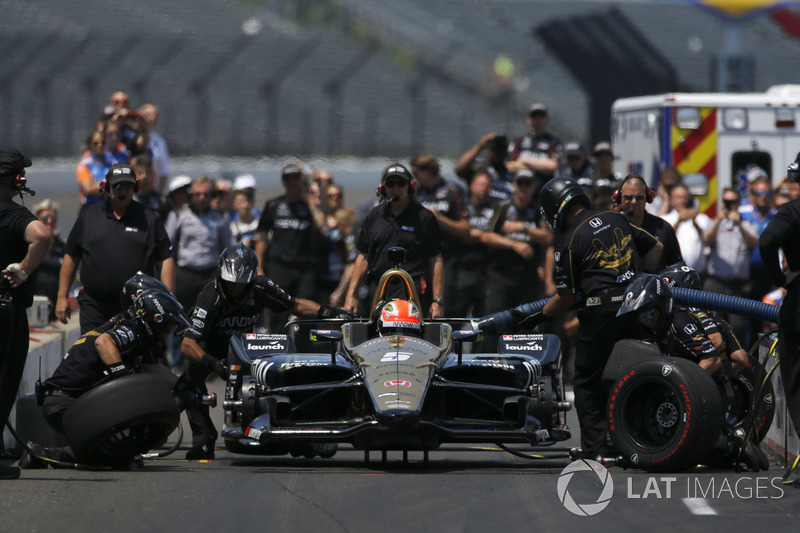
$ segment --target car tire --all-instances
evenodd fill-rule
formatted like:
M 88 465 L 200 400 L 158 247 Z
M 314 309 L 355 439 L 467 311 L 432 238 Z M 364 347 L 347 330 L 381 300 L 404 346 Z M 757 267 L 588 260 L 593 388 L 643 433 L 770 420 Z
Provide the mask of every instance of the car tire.
M 766 435 L 772 423 L 775 412 L 775 392 L 771 381 L 764 381 L 766 374 L 758 360 L 753 357 L 749 357 L 748 366 L 736 375 L 729 378 L 733 391 L 733 399 L 729 404 L 726 415 L 727 424 L 735 429 L 742 427 L 755 443 L 760 443 Z
M 607 411 L 611 438 L 618 451 L 631 466 L 652 472 L 681 471 L 698 464 L 715 445 L 722 429 L 724 418 L 723 404 L 713 379 L 695 363 L 687 360 L 664 357 L 643 360 L 630 367 L 616 383 L 610 393 Z
M 93 389 L 76 400 L 65 412 L 63 418 L 64 432 L 76 458 L 82 463 L 118 466 L 122 466 L 136 456 L 163 444 L 180 422 L 180 414 L 167 381 L 163 377 L 153 374 L 137 374 L 119 378 Z

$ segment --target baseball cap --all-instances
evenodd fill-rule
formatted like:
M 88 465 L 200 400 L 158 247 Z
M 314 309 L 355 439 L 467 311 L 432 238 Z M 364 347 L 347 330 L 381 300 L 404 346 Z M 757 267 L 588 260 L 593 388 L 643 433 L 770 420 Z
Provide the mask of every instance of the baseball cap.
M 542 114 L 547 115 L 548 111 L 547 107 L 542 103 L 533 103 L 529 108 L 528 115 L 538 114 Z
M 0 176 L 11 176 L 15 177 L 23 172 L 24 168 L 32 166 L 31 160 L 15 149 L 12 148 L 7 150 L 0 150 Z
M 567 156 L 572 155 L 584 155 L 584 150 L 583 146 L 579 143 L 575 142 L 570 142 L 565 145 L 564 149 Z
M 241 190 L 249 188 L 256 188 L 256 180 L 252 174 L 244 174 L 235 178 L 233 185 L 233 190 Z
M 593 149 L 593 155 L 597 155 L 601 153 L 610 153 L 613 157 L 613 151 L 609 142 L 601 141 L 596 144 Z
M 747 169 L 746 174 L 748 183 L 752 183 L 756 180 L 760 178 L 768 178 L 766 171 L 760 167 L 756 166 L 752 166 Z
M 180 175 L 173 178 L 169 181 L 168 190 L 169 194 L 170 193 L 177 191 L 177 190 L 191 185 L 192 181 L 191 177 L 184 175 Z
M 281 173 L 281 178 L 292 175 L 298 175 L 296 174 L 302 175 L 304 172 L 304 168 L 302 164 L 296 163 L 292 163 L 283 167 Z
M 388 166 L 384 171 L 382 175 L 381 181 L 384 182 L 391 177 L 400 177 L 406 181 L 410 181 L 412 177 L 411 174 L 407 168 L 401 164 L 397 163 L 392 163 L 394 164 Z
M 106 175 L 109 184 L 113 185 L 116 183 L 127 182 L 136 183 L 136 179 L 134 169 L 129 165 L 120 163 L 112 166 L 108 171 Z

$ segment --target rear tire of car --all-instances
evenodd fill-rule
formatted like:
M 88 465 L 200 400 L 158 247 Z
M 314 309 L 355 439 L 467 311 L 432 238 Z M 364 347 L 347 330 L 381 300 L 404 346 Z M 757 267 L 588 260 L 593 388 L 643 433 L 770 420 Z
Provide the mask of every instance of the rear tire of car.
M 687 360 L 663 357 L 640 361 L 629 368 L 611 390 L 607 409 L 611 438 L 618 451 L 631 466 L 652 472 L 681 471 L 698 464 L 715 445 L 722 429 L 724 417 L 723 405 L 716 385 L 711 377 L 695 363 Z
M 64 413 L 63 422 L 64 432 L 75 456 L 81 463 L 116 466 L 123 466 L 137 455 L 144 453 L 163 444 L 180 422 L 180 414 L 169 385 L 163 377 L 153 374 L 138 374 L 119 378 L 93 389 L 76 400 Z
M 758 360 L 753 357 L 749 357 L 748 366 L 736 375 L 729 378 L 733 390 L 734 396 L 726 414 L 727 422 L 733 428 L 742 428 L 756 444 L 762 441 L 771 426 L 775 412 L 775 397 L 774 388 L 770 380 L 765 382 L 766 373 Z

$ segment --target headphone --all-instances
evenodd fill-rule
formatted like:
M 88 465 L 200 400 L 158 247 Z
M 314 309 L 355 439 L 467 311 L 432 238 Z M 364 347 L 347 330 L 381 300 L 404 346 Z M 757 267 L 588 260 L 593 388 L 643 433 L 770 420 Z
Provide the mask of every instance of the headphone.
M 107 194 L 111 195 L 111 185 L 109 181 L 109 175 L 111 175 L 112 171 L 117 165 L 113 165 L 107 173 L 105 178 L 98 184 L 99 189 Z M 133 169 L 128 164 L 123 166 L 128 168 L 130 174 L 132 174 L 135 180 L 133 189 L 134 193 L 138 193 L 139 189 L 140 180 L 136 178 Z
M 32 190 L 27 187 L 27 179 L 24 174 L 20 172 L 14 177 L 12 182 L 7 184 L 14 188 L 20 195 L 25 194 L 35 195 L 35 191 Z M 6 179 L 5 177 L 1 179 L 4 181 Z
M 411 172 L 406 169 L 403 165 L 397 163 L 392 165 L 391 165 L 385 170 L 380 183 L 376 190 L 376 195 L 382 198 L 387 198 L 385 182 L 391 175 L 403 176 L 408 182 L 409 192 L 409 196 L 414 196 L 419 190 L 419 185 Z M 401 167 L 403 172 L 394 169 L 394 167 Z M 390 170 L 392 170 L 393 174 L 387 175 Z
M 621 190 L 623 186 L 626 182 L 630 180 L 637 179 L 641 181 L 645 186 L 646 190 L 646 203 L 651 203 L 654 201 L 656 194 L 655 190 L 648 186 L 642 176 L 635 174 L 630 174 L 624 178 L 617 190 L 613 192 L 612 197 L 615 205 L 620 205 L 622 201 L 622 195 Z

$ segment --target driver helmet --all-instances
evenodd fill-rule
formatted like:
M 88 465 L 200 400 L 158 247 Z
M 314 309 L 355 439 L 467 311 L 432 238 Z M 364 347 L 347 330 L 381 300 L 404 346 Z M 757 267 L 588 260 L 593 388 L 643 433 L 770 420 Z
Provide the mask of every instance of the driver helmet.
M 419 335 L 421 331 L 421 313 L 415 304 L 406 300 L 394 300 L 387 303 L 382 307 L 378 320 L 378 330 L 382 335 L 403 334 L 415 334 Z
M 252 290 L 258 271 L 258 259 L 254 250 L 242 244 L 226 247 L 220 254 L 215 282 L 216 287 L 223 300 L 234 305 L 242 303 Z M 236 300 L 226 293 L 224 281 L 240 284 L 247 284 L 246 290 Z
M 591 201 L 584 189 L 575 179 L 566 177 L 556 177 L 547 182 L 542 189 L 539 198 L 541 214 L 555 232 L 563 232 L 566 222 L 566 216 L 573 205 L 578 204 L 582 205 L 586 208 L 591 208 Z
M 671 323 L 674 307 L 672 292 L 668 284 L 660 276 L 653 274 L 641 274 L 636 280 L 629 285 L 625 292 L 623 302 L 616 316 L 629 315 L 635 315 L 640 323 L 644 323 L 648 316 L 654 310 L 658 311 L 658 319 L 653 329 L 659 334 L 665 334 Z
M 121 292 L 120 297 L 122 309 L 125 309 L 128 314 L 133 316 L 131 309 L 134 299 L 146 290 L 153 289 L 161 291 L 169 294 L 170 292 L 166 285 L 157 279 L 140 271 L 126 281 Z
M 173 295 L 159 290 L 150 289 L 143 292 L 133 300 L 132 310 L 135 318 L 151 338 L 157 338 L 158 334 L 175 325 L 179 332 L 192 327 L 192 323 L 184 313 L 183 308 Z
M 702 288 L 702 281 L 696 270 L 686 265 L 684 261 L 669 266 L 658 274 L 670 287 L 675 287 L 693 289 L 698 290 Z

